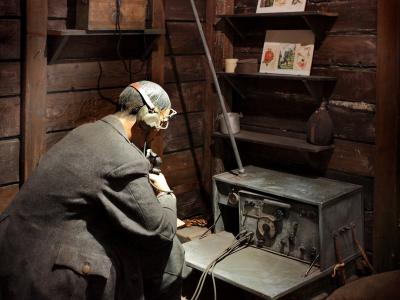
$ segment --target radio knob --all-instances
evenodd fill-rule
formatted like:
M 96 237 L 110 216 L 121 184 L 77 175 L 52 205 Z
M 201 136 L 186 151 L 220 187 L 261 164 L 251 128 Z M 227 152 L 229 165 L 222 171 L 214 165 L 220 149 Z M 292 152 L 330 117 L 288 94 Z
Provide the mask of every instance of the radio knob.
M 278 221 L 282 220 L 283 216 L 284 216 L 284 212 L 280 209 L 277 209 L 275 213 L 275 216 Z
M 229 204 L 233 206 L 237 206 L 239 201 L 239 195 L 233 191 L 228 194 L 228 204 Z
M 290 244 L 293 245 L 295 242 L 295 236 L 292 232 L 291 234 L 290 232 L 289 237 L 288 239 Z
M 295 243 L 295 239 L 297 232 L 298 228 L 298 224 L 297 222 L 293 224 L 292 232 L 289 235 L 289 243 L 292 245 L 296 244 Z
M 308 255 L 310 255 L 310 259 L 313 260 L 315 259 L 317 252 L 316 248 L 314 247 L 313 246 L 310 250 L 310 254 Z

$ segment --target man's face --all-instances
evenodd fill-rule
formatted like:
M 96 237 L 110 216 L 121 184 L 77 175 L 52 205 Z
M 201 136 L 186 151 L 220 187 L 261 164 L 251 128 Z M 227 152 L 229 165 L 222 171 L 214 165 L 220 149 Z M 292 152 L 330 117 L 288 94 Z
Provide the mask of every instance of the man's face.
M 160 115 L 160 127 L 162 128 L 154 128 L 150 129 L 150 131 L 146 140 L 148 142 L 152 141 L 154 138 L 155 137 L 157 136 L 161 129 L 166 128 L 168 125 L 169 119 L 169 115 L 171 110 L 169 108 L 167 109 L 161 110 Z
M 160 114 L 160 126 L 157 128 L 148 128 L 150 127 L 145 128 L 138 126 L 136 126 L 132 127 L 132 136 L 131 141 L 137 145 L 137 146 L 141 147 L 145 141 L 149 144 L 156 137 L 160 134 L 161 129 L 166 129 L 168 126 L 169 121 L 170 117 L 176 114 L 176 111 L 168 108 L 160 111 L 159 116 Z
M 169 118 L 171 110 L 171 109 L 168 108 L 163 110 L 160 113 L 160 118 L 161 122 L 160 123 L 160 127 L 163 128 L 168 126 Z M 158 128 L 157 130 L 159 130 Z

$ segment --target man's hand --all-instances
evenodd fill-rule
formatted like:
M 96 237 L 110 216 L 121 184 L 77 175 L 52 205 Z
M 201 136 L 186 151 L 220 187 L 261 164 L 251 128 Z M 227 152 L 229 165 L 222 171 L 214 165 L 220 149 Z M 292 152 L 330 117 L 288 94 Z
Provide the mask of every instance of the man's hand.
M 149 179 L 152 186 L 156 189 L 156 193 L 158 194 L 160 192 L 172 192 L 167 183 L 165 176 L 161 173 L 157 175 L 157 174 L 150 173 L 149 175 Z

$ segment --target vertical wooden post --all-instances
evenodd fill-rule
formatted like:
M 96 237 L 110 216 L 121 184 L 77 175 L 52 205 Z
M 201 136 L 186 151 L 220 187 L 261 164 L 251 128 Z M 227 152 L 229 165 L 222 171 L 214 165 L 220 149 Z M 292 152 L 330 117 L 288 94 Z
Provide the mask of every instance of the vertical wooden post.
M 165 36 L 161 35 L 158 40 L 153 50 L 151 57 L 151 77 L 152 81 L 157 83 L 163 86 L 164 80 L 165 40 Z M 162 29 L 165 33 L 165 4 L 164 0 L 153 0 L 152 21 L 152 27 L 155 29 Z M 163 151 L 163 140 L 162 136 L 163 132 L 161 131 L 159 136 L 153 141 L 151 146 L 154 151 L 161 156 Z
M 47 88 L 46 79 L 47 75 L 46 70 L 47 64 L 46 51 L 48 4 L 48 0 L 30 0 L 26 2 L 26 49 L 24 75 L 23 97 L 23 148 L 24 170 L 23 177 L 25 181 L 30 175 L 37 164 L 41 155 L 45 137 L 45 105 Z
M 213 90 L 213 80 L 209 70 L 207 67 L 206 76 L 206 80 L 207 88 L 206 92 L 204 118 L 203 122 L 204 130 L 203 162 L 202 171 L 202 185 L 207 195 L 205 196 L 209 199 L 212 192 L 211 188 L 212 164 L 212 151 L 211 153 L 212 136 L 214 129 L 214 114 L 213 107 L 218 99 Z M 214 25 L 216 14 L 216 0 L 206 1 L 206 26 L 205 33 L 211 55 L 214 53 Z
M 398 0 L 378 1 L 378 25 L 377 36 L 378 42 L 377 49 L 377 98 L 376 131 L 375 178 L 374 201 L 373 251 L 375 268 L 379 272 L 398 268 L 400 260 L 400 209 L 399 190 L 400 186 L 399 161 L 399 123 L 400 107 L 399 103 L 400 97 L 400 18 L 399 14 L 400 4 Z
M 165 44 L 165 36 L 163 35 L 158 38 L 157 43 L 152 53 L 151 62 L 151 75 L 152 81 L 162 85 L 164 81 L 164 66 Z M 160 29 L 165 31 L 165 5 L 164 0 L 153 0 L 152 23 L 152 27 L 155 29 Z

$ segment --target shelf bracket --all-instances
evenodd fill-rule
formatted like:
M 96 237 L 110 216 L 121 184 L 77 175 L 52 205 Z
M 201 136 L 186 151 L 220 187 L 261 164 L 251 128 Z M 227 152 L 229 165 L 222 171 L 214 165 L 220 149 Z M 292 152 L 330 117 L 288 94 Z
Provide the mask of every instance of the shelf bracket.
M 314 100 L 318 102 L 322 101 L 324 95 L 323 92 L 323 83 L 317 83 L 305 80 L 302 80 L 303 83 L 307 90 Z
M 234 83 L 231 79 L 226 76 L 223 76 L 223 77 L 228 83 L 236 93 L 238 93 L 240 97 L 244 100 L 246 99 L 246 97 Z
M 319 46 L 325 35 L 325 27 L 323 26 L 321 26 L 321 24 L 315 17 L 311 16 L 302 16 L 303 21 L 307 24 L 308 27 L 312 30 L 316 37 L 316 44 Z
M 54 53 L 52 53 L 48 64 L 50 65 L 53 64 L 57 61 L 61 54 L 64 48 L 68 41 L 70 36 L 62 36 L 61 39 L 61 41 L 58 41 Z
M 242 33 L 237 27 L 231 20 L 229 17 L 225 17 L 223 18 L 231 27 L 239 36 L 242 40 L 245 40 L 245 36 Z

